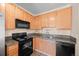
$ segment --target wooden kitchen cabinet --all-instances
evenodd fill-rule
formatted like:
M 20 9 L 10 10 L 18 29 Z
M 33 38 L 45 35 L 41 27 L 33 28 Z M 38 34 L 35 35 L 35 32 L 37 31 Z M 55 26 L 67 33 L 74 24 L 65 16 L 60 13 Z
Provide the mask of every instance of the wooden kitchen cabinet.
M 52 41 L 52 43 L 50 40 L 46 40 L 42 38 L 36 37 L 38 38 L 33 38 L 35 39 L 34 46 L 35 44 L 34 48 L 35 47 L 34 49 L 43 53 L 44 54 L 52 56 L 55 56 L 56 54 L 56 43 Z
M 31 19 L 31 29 L 38 29 L 36 30 L 41 29 L 44 27 L 46 27 L 47 24 L 46 23 L 47 17 L 46 20 L 44 16 L 46 15 L 38 15 L 40 16 L 34 16 L 32 21 Z
M 24 16 L 25 21 L 27 21 L 31 22 L 31 21 L 33 17 L 33 16 L 26 12 L 25 11 Z
M 48 15 L 46 14 L 45 14 L 41 15 L 41 16 L 42 28 L 44 28 L 48 27 Z
M 56 19 L 57 17 L 56 22 L 56 28 L 59 29 L 63 29 L 70 30 L 71 28 L 71 24 L 72 20 L 71 22 L 72 16 L 72 8 L 70 7 L 66 8 L 65 8 L 57 11 L 57 15 Z
M 7 56 L 18 56 L 18 41 L 17 43 L 10 46 L 7 46 Z
M 30 22 L 33 17 L 33 16 L 26 12 L 22 9 L 16 5 L 14 4 L 10 4 L 6 3 L 6 7 L 5 12 L 6 10 L 5 18 L 6 16 L 5 20 L 6 18 L 6 26 L 5 24 L 7 30 L 8 29 L 15 29 L 15 19 L 19 19 L 25 21 L 29 21 Z M 0 9 L 1 11 L 1 7 Z
M 41 27 L 42 25 L 40 16 L 36 16 L 35 18 L 36 24 L 36 29 L 41 29 Z
M 39 15 L 38 18 L 40 20 L 40 24 L 38 24 L 42 27 L 40 28 L 47 28 L 45 27 L 50 28 L 55 27 L 56 19 L 56 12 L 49 12 L 51 13 L 42 14 L 44 15 Z
M 35 29 L 35 25 L 36 27 L 34 20 L 35 20 L 34 17 L 33 15 L 30 21 L 30 29 Z
M 27 12 L 24 12 L 24 17 L 25 21 L 29 21 L 30 18 L 29 17 Z
M 6 8 L 5 12 L 6 10 L 5 19 L 6 19 L 5 24 L 6 29 L 15 29 L 15 10 L 16 6 L 14 4 L 10 4 L 6 3 Z
M 56 22 L 56 20 L 57 12 L 55 11 L 53 12 L 48 13 L 48 18 L 47 23 L 49 28 L 55 28 Z
M 33 39 L 33 51 L 36 47 L 36 39 Z
M 31 29 L 36 29 L 37 24 L 36 23 L 35 16 L 33 20 L 32 19 L 30 24 L 31 26 L 30 25 Z
M 35 29 L 35 28 L 34 25 L 35 27 L 33 20 L 34 22 L 34 16 L 30 15 L 30 14 L 26 12 L 25 11 L 24 16 L 25 21 L 31 22 L 30 23 L 30 29 Z
M 24 17 L 25 19 L 24 14 L 25 12 L 20 8 L 18 6 L 16 7 L 15 18 L 18 19 L 25 21 L 25 20 Z
M 31 24 L 32 22 L 31 27 L 32 25 L 31 29 L 36 29 L 37 30 L 43 28 L 41 27 L 42 25 L 41 21 L 40 16 L 36 16 L 32 19 Z
M 70 7 L 67 8 L 61 9 L 56 11 L 44 14 L 37 16 L 35 16 L 35 20 L 33 21 L 34 25 L 33 23 L 35 29 L 38 29 L 47 28 L 45 27 L 50 28 L 54 28 L 66 30 L 70 30 L 71 28 L 72 23 L 71 25 L 72 20 L 71 22 L 72 18 L 72 8 Z
M 33 38 L 33 48 L 34 50 L 38 48 L 39 48 L 39 40 L 38 39 L 40 38 Z

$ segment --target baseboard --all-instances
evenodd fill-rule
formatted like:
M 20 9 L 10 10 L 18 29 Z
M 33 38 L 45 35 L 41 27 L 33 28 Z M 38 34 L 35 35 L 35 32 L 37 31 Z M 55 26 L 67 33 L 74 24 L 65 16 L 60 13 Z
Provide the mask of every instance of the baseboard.
M 34 50 L 47 56 L 51 56 L 50 55 L 37 49 L 34 49 Z

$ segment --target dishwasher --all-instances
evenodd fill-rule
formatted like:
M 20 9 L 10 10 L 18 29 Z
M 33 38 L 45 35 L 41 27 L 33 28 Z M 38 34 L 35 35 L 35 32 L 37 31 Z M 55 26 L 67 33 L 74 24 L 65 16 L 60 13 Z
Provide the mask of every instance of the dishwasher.
M 75 44 L 63 42 L 58 42 L 60 41 L 56 42 L 56 56 L 75 56 Z

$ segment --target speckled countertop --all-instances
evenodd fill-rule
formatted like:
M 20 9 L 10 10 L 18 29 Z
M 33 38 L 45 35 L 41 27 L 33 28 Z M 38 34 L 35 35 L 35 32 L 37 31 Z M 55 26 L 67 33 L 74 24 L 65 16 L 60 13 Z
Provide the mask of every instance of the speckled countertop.
M 65 42 L 75 44 L 76 42 L 76 38 L 73 37 L 68 35 L 57 35 L 53 34 L 55 35 L 51 34 L 47 34 L 35 33 L 30 33 L 26 35 L 29 37 L 27 38 L 33 37 L 33 38 L 37 37 L 42 38 L 42 39 L 52 41 L 50 42 L 56 41 Z M 13 41 L 12 36 L 7 37 L 5 38 L 6 40 L 6 45 L 10 46 L 11 45 L 16 43 L 18 42 L 14 40 Z
M 51 34 L 47 34 L 35 33 L 30 33 L 29 32 L 28 37 L 38 37 L 42 38 L 46 40 L 55 41 L 59 41 L 64 42 L 71 43 L 75 44 L 76 42 L 76 38 L 73 37 L 68 35 L 61 35 L 53 34 L 55 35 Z
M 10 46 L 15 44 L 18 43 L 17 41 L 13 40 L 11 36 L 7 37 L 5 39 L 5 44 L 6 46 Z

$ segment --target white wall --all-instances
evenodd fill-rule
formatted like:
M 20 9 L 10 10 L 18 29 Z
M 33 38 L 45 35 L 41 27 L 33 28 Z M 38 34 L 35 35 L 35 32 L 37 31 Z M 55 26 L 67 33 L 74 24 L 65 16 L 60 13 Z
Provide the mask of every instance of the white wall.
M 76 42 L 76 49 L 75 47 L 76 51 L 75 49 L 76 53 L 75 51 L 77 57 L 78 55 L 79 57 L 79 4 L 73 4 L 72 11 L 72 28 L 71 35 L 77 38 L 77 42 L 76 40 L 77 44 Z
M 5 17 L 3 13 L 0 13 L 0 56 L 4 56 L 5 54 L 5 18 L 4 20 Z

